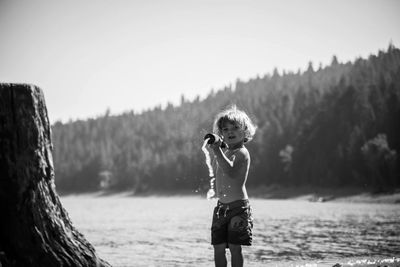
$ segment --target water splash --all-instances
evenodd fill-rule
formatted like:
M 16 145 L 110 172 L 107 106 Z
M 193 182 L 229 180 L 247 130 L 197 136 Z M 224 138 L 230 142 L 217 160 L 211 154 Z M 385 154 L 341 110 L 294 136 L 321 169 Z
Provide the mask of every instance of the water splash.
M 209 140 L 209 138 L 207 138 L 206 140 L 205 138 L 202 148 L 202 150 L 205 156 L 205 161 L 209 172 L 210 182 L 210 188 L 207 193 L 207 199 L 209 200 L 215 196 L 214 184 L 215 180 L 213 168 L 212 167 L 210 154 L 206 147 L 207 144 Z

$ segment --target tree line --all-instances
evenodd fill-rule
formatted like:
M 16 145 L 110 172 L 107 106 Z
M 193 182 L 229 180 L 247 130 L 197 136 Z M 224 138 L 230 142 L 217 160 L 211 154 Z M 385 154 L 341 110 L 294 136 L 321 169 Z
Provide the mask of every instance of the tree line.
M 313 185 L 325 187 L 340 186 L 364 186 L 384 190 L 400 186 L 399 150 L 400 146 L 400 50 L 390 44 L 386 51 L 341 64 L 334 55 L 329 66 L 316 68 L 311 63 L 304 72 L 275 72 L 245 81 L 237 80 L 235 85 L 212 91 L 203 99 L 197 98 L 189 100 L 182 96 L 179 105 L 157 106 L 141 113 L 129 112 L 118 115 L 110 115 L 109 109 L 101 116 L 85 120 L 71 121 L 67 123 L 57 122 L 52 125 L 53 150 L 57 188 L 61 191 L 88 191 L 101 189 L 130 190 L 141 192 L 156 190 L 168 191 L 175 190 L 205 190 L 208 185 L 208 173 L 201 149 L 204 135 L 211 131 L 214 116 L 228 105 L 235 104 L 249 114 L 258 126 L 255 137 L 247 146 L 250 152 L 252 161 L 248 186 L 280 184 L 288 186 Z

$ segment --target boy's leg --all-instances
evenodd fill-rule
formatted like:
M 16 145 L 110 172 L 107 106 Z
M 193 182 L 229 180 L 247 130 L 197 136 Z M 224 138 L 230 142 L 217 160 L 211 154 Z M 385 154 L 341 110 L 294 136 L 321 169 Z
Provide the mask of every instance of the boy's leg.
M 228 229 L 228 244 L 231 254 L 232 267 L 243 267 L 244 262 L 241 245 L 251 245 L 252 239 L 252 224 L 251 210 L 249 206 L 248 208 L 244 209 L 242 213 L 238 215 L 231 218 Z
M 214 256 L 215 266 L 218 267 L 226 267 L 227 265 L 227 263 L 225 251 L 226 247 L 226 243 L 224 243 L 220 244 L 214 245 Z
M 242 250 L 241 245 L 238 245 L 229 243 L 228 245 L 231 253 L 231 259 L 232 267 L 243 267 L 244 260 L 243 259 Z

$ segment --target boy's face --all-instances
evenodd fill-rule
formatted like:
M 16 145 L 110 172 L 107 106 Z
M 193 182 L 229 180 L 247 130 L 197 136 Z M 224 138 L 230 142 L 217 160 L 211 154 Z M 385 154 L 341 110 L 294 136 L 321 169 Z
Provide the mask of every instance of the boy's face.
M 231 146 L 235 144 L 242 143 L 244 142 L 245 134 L 243 129 L 238 125 L 233 123 L 227 122 L 222 125 L 221 131 L 223 136 L 224 142 Z

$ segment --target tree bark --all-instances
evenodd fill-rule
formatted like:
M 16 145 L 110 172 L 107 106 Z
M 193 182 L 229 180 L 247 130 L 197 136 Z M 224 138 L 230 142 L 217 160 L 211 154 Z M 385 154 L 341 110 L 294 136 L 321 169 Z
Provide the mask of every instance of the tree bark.
M 66 211 L 62 206 L 56 192 L 54 180 L 55 176 L 52 155 L 51 130 L 43 93 L 41 89 L 33 85 L 21 84 L 0 84 L 0 227 L 0 266 L 107 266 L 111 266 L 98 257 L 92 245 L 73 226 Z

